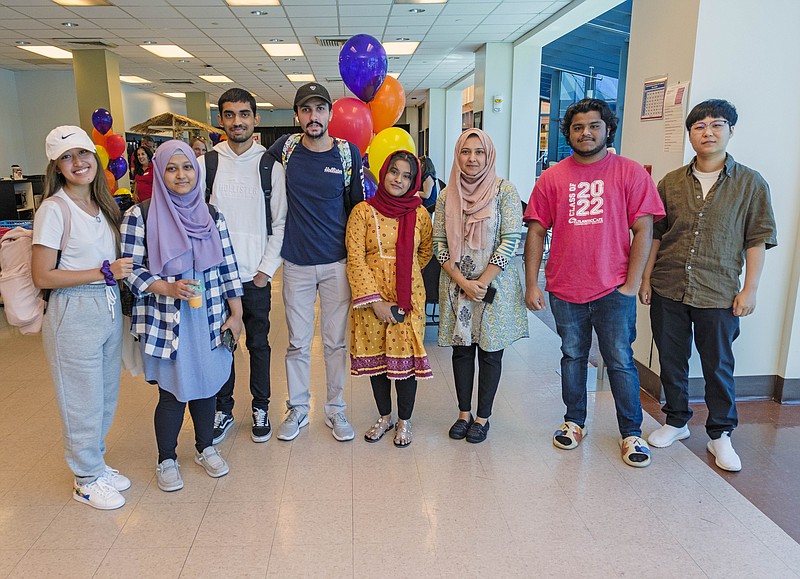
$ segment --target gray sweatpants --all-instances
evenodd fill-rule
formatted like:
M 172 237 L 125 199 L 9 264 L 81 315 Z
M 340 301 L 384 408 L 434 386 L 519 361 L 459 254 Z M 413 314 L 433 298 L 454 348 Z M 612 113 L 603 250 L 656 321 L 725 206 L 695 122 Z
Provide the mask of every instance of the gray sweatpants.
M 43 325 L 43 342 L 50 369 L 62 422 L 62 428 L 66 461 L 80 485 L 92 482 L 105 471 L 105 438 L 109 430 L 117 404 L 120 384 L 122 321 L 119 299 L 115 305 L 114 320 L 108 306 L 104 284 L 93 284 L 54 290 L 51 295 Z

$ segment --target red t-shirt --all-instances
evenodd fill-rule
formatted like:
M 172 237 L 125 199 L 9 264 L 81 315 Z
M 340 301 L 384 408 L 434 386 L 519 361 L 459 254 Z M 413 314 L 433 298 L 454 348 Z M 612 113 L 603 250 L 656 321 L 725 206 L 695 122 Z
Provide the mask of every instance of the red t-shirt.
M 152 195 L 153 180 L 152 167 L 151 163 L 144 171 L 142 175 L 135 175 L 136 192 L 139 202 L 150 199 Z
M 552 228 L 552 240 L 550 253 L 545 269 L 547 290 L 563 300 L 575 303 L 586 303 L 607 295 L 626 281 L 631 240 L 630 228 L 639 217 L 652 214 L 656 221 L 666 215 L 653 180 L 641 165 L 627 158 L 609 153 L 600 161 L 586 165 L 578 163 L 571 157 L 544 171 L 534 187 L 524 218 L 526 222 L 537 221 L 546 229 Z

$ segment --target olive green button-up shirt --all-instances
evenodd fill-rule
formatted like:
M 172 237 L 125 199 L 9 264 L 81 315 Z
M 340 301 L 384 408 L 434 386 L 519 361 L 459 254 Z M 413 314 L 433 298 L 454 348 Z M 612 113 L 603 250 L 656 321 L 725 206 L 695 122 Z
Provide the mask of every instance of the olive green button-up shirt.
M 758 172 L 737 163 L 729 153 L 718 179 L 704 199 L 700 182 L 692 174 L 696 158 L 688 165 L 669 173 L 657 185 L 667 216 L 654 224 L 653 236 L 660 244 L 650 282 L 653 290 L 661 296 L 699 308 L 729 308 L 740 289 L 739 280 L 743 267 L 745 250 L 763 243 L 768 250 L 777 244 L 776 227 L 771 204 L 768 184 Z

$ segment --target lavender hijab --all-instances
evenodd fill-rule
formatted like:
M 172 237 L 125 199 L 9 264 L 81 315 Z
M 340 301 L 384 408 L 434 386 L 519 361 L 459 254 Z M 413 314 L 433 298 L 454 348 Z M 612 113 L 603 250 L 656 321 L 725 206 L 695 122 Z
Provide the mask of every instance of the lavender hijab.
M 192 269 L 196 272 L 202 272 L 224 261 L 220 235 L 205 203 L 204 188 L 196 156 L 188 144 L 177 140 L 171 140 L 159 146 L 153 158 L 153 191 L 147 221 L 147 234 L 146 238 L 149 269 L 153 274 L 161 276 L 175 276 Z M 175 194 L 167 188 L 164 179 L 166 167 L 173 155 L 180 155 L 175 159 L 183 164 L 183 155 L 190 161 L 196 172 L 197 182 L 191 191 L 183 195 Z

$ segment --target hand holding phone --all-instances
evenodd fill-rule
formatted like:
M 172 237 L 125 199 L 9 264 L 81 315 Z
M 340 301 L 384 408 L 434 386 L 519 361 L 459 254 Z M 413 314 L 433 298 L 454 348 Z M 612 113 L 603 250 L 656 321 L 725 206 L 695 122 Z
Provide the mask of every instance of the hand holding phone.
M 234 352 L 236 349 L 238 344 L 237 343 L 233 336 L 231 329 L 228 328 L 223 331 L 221 335 L 222 343 L 230 352 Z
M 489 304 L 493 303 L 497 291 L 496 287 L 490 285 L 487 289 L 482 301 Z
M 394 305 L 390 309 L 392 315 L 398 324 L 399 323 L 403 322 L 405 317 L 405 312 L 398 307 L 400 306 Z

